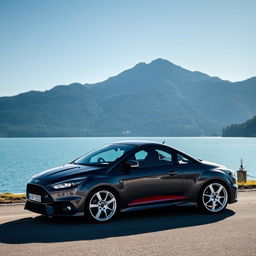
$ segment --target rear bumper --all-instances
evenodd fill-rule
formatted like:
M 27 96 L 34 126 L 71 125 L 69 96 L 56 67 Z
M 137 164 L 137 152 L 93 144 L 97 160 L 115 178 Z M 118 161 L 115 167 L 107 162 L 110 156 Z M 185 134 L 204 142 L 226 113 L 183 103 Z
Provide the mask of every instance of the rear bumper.
M 235 184 L 233 184 L 230 189 L 230 198 L 229 202 L 230 204 L 234 203 L 238 201 L 237 198 L 237 194 L 238 186 Z

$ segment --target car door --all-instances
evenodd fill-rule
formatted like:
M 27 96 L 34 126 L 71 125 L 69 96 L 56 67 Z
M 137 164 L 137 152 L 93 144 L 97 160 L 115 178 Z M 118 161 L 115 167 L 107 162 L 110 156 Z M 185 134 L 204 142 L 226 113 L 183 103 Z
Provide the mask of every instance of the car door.
M 176 158 L 178 163 L 177 168 L 178 169 L 183 173 L 183 194 L 188 197 L 190 198 L 194 196 L 195 188 L 196 185 L 203 171 L 202 168 L 198 162 L 186 155 L 180 152 L 176 152 Z
M 174 200 L 178 200 L 182 199 L 182 172 L 181 172 L 175 168 L 176 164 L 172 152 L 165 147 L 152 146 L 141 149 L 130 156 L 128 160 L 135 160 L 139 162 L 139 167 L 130 167 L 127 174 L 123 180 L 124 188 L 128 206 L 133 206 L 143 204 L 159 203 Z

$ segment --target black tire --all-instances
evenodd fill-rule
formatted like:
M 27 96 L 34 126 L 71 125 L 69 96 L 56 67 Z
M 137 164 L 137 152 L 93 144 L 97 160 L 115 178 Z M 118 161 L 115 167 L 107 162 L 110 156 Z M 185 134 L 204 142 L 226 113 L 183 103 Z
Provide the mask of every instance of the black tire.
M 211 181 L 204 185 L 199 194 L 198 203 L 199 208 L 204 212 L 211 214 L 215 214 L 224 211 L 227 206 L 229 199 L 229 194 L 226 185 L 221 182 L 217 181 Z
M 91 222 L 96 223 L 105 223 L 111 221 L 119 212 L 119 202 L 117 194 L 112 189 L 104 187 L 95 190 L 90 193 L 87 199 L 85 207 L 85 215 L 87 219 Z

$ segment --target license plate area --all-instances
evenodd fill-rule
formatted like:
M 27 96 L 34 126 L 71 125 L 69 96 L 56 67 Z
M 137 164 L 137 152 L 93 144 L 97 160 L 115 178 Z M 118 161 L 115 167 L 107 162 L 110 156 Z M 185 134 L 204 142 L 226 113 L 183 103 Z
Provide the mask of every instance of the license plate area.
M 39 195 L 34 194 L 30 193 L 28 195 L 28 199 L 32 201 L 39 202 L 41 202 L 41 196 Z

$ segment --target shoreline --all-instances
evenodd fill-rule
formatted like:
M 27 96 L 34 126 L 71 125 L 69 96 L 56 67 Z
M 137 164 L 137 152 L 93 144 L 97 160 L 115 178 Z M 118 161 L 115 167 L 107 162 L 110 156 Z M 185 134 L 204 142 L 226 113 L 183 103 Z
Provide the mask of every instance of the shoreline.
M 24 193 L 12 193 L 6 192 L 8 193 L 0 193 L 0 205 L 5 204 L 10 204 L 21 203 L 25 203 L 26 199 L 26 194 Z
M 0 193 L 0 207 L 3 206 L 9 206 L 20 205 L 24 205 L 26 201 L 26 194 L 24 193 Z M 238 193 L 251 192 L 256 192 L 256 187 L 252 188 L 240 188 L 238 189 Z

